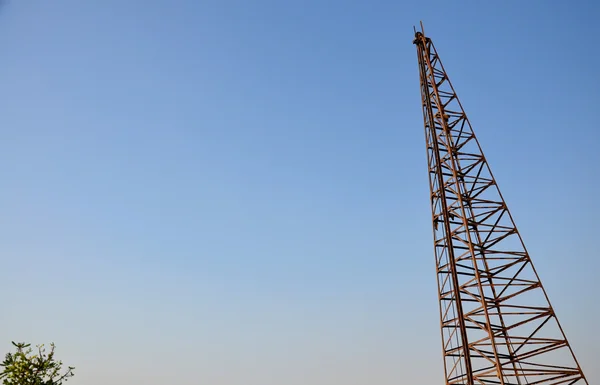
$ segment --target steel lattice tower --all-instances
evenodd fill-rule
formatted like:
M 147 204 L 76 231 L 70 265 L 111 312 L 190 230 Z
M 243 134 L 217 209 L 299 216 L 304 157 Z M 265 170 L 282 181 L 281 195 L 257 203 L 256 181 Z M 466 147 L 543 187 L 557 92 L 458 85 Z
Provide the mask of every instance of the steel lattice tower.
M 503 385 L 538 384 L 550 385 L 565 384 L 589 385 L 568 342 L 530 258 L 466 115 L 431 40 L 421 32 L 415 32 L 414 43 L 417 49 L 424 120 L 434 233 L 434 239 L 446 384 L 499 384 Z

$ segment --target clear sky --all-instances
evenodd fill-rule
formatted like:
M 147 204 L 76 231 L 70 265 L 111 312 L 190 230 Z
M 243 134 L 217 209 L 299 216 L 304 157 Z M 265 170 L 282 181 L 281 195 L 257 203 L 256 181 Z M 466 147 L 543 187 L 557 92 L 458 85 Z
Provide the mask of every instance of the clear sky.
M 443 378 L 424 141 L 413 26 L 423 20 L 455 85 L 576 354 L 592 384 L 600 382 L 598 319 L 600 202 L 598 128 L 600 7 L 592 1 L 520 1 L 490 2 L 203 0 L 150 1 L 132 0 L 12 0 L 0 9 L 0 244 L 1 272 L 0 351 L 8 351 L 11 340 L 57 344 L 60 357 L 78 368 L 72 385 L 129 384 L 292 385 L 442 384 Z

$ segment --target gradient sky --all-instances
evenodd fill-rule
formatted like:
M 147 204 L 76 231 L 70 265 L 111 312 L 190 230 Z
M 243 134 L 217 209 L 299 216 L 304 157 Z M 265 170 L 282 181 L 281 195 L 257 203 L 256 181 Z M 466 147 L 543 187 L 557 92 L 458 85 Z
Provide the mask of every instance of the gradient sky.
M 442 384 L 443 377 L 424 141 L 413 26 L 423 19 L 467 111 L 556 310 L 591 384 L 600 382 L 598 319 L 600 202 L 598 127 L 600 6 L 595 2 L 521 1 L 491 2 L 200 0 L 154 1 L 14 0 L 0 8 L 0 178 L 1 275 L 0 352 L 10 350 L 10 340 L 57 344 L 59 357 L 78 368 L 71 385 L 123 384 L 298 385 Z

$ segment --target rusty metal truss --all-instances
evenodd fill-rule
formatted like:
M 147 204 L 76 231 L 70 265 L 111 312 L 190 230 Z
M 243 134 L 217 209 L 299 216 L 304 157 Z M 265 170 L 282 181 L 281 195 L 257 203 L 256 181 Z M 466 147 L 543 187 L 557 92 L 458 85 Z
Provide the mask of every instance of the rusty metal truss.
M 574 384 L 589 385 L 558 320 L 491 171 L 467 117 L 431 40 L 422 33 L 415 31 L 414 43 L 417 49 L 425 131 L 434 234 L 434 245 L 438 283 L 443 353 L 446 384 L 543 385 Z

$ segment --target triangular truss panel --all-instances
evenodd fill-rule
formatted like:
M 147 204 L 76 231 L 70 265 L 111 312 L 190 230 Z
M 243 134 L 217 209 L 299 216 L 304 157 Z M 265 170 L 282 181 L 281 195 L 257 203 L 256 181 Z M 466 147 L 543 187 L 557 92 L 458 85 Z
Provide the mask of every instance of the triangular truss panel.
M 414 43 L 417 49 L 424 121 L 434 234 L 434 246 L 439 294 L 442 339 L 446 384 L 483 385 L 528 385 L 588 384 L 555 314 L 467 117 L 431 40 L 421 32 L 416 32 Z

